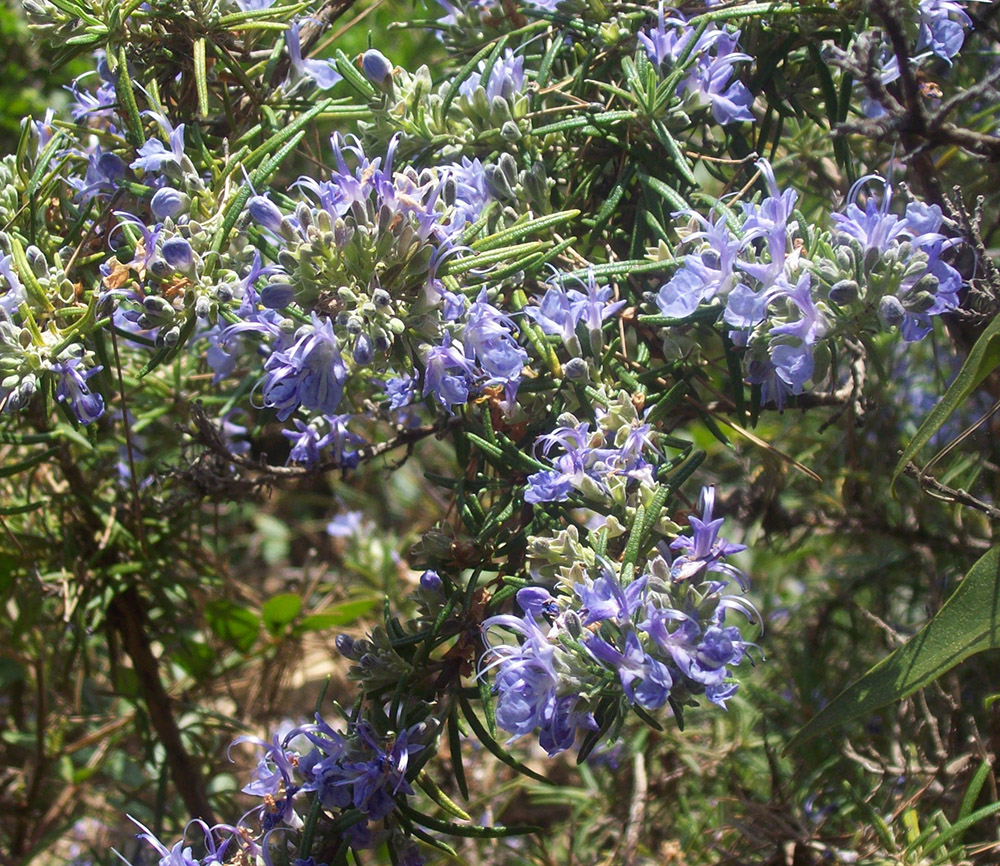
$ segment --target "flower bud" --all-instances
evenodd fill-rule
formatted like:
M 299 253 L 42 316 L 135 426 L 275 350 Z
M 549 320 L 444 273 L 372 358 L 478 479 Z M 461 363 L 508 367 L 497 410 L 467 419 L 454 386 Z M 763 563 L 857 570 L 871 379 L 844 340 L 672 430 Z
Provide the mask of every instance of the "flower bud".
M 933 293 L 926 291 L 912 291 L 903 298 L 902 302 L 903 306 L 908 312 L 917 314 L 926 312 L 932 308 L 936 302 L 936 297 Z
M 903 321 L 906 315 L 906 311 L 899 299 L 892 295 L 887 295 L 880 300 L 878 306 L 878 317 L 883 326 L 886 328 L 898 327 Z
M 154 194 L 150 203 L 151 212 L 156 219 L 161 220 L 168 218 L 175 218 L 187 208 L 190 202 L 189 197 L 183 193 L 169 187 L 163 187 Z
M 579 357 L 575 357 L 568 360 L 562 367 L 565 378 L 570 381 L 578 383 L 583 383 L 589 381 L 589 367 L 587 361 Z
M 484 173 L 487 187 L 497 199 L 512 199 L 516 198 L 515 194 L 507 180 L 503 171 L 495 165 L 487 165 L 484 169 Z
M 40 279 L 46 279 L 49 275 L 48 264 L 44 254 L 36 245 L 29 245 L 25 250 L 25 256 L 34 275 Z
M 840 280 L 832 286 L 829 292 L 829 297 L 832 302 L 842 306 L 852 303 L 859 297 L 860 289 L 857 283 L 853 280 Z
M 293 299 L 295 294 L 294 289 L 291 285 L 284 283 L 269 283 L 260 291 L 260 301 L 266 308 L 273 309 L 284 309 Z
M 194 265 L 194 256 L 192 248 L 187 240 L 176 235 L 163 243 L 161 253 L 168 265 L 175 270 L 183 272 L 190 271 Z
M 392 75 L 393 67 L 389 60 L 377 49 L 368 49 L 361 57 L 361 68 L 366 78 L 375 85 L 382 85 Z
M 358 335 L 353 348 L 352 356 L 356 364 L 364 366 L 372 362 L 374 355 L 372 343 L 368 335 L 362 332 Z
M 518 141 L 522 138 L 520 129 L 514 121 L 508 120 L 502 124 L 500 132 L 501 136 L 505 141 L 512 142 Z
M 259 225 L 275 234 L 281 233 L 283 215 L 278 207 L 268 199 L 262 196 L 252 196 L 248 204 L 248 210 L 252 219 Z
M 436 593 L 441 591 L 443 587 L 443 581 L 439 574 L 435 571 L 431 570 L 427 570 L 420 576 L 420 584 L 421 588 L 427 591 Z

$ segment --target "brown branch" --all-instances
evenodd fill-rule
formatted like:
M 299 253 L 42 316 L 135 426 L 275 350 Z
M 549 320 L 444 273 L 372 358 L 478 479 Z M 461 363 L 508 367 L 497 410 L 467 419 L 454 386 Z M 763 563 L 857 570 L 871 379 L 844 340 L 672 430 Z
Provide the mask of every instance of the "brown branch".
M 296 466 L 281 466 L 270 464 L 263 460 L 255 459 L 232 453 L 223 440 L 218 430 L 199 405 L 193 405 L 192 417 L 196 427 L 195 440 L 228 464 L 276 478 L 299 478 L 345 468 L 336 460 L 325 461 L 310 467 Z M 394 438 L 359 449 L 359 463 L 368 462 L 400 447 L 412 448 L 416 443 L 432 435 L 442 433 L 462 422 L 458 415 L 446 421 L 414 428 L 403 428 Z
M 170 698 L 160 679 L 157 661 L 151 650 L 147 636 L 149 625 L 143 604 L 135 588 L 131 587 L 114 597 L 108 612 L 109 619 L 122 638 L 124 647 L 131 660 L 137 676 L 140 693 L 149 713 L 150 721 L 164 747 L 172 779 L 192 818 L 200 818 L 210 825 L 215 823 L 214 813 L 209 802 L 200 768 L 184 746 L 171 706 Z
M 911 461 L 907 465 L 904 472 L 907 476 L 915 478 L 923 490 L 938 499 L 973 508 L 982 512 L 992 519 L 1000 521 L 1000 509 L 980 500 L 962 489 L 951 488 L 931 476 L 927 475 Z

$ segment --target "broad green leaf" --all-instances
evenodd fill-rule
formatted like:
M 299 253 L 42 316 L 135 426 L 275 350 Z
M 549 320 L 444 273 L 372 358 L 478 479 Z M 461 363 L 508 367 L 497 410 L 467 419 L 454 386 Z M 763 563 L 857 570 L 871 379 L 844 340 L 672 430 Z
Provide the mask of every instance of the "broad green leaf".
M 272 635 L 277 635 L 290 623 L 297 617 L 302 607 L 302 598 L 294 593 L 282 593 L 271 598 L 262 605 L 261 616 L 265 626 Z
M 379 600 L 374 597 L 365 597 L 344 602 L 305 617 L 296 626 L 296 631 L 318 631 L 350 624 L 371 610 Z
M 254 613 L 229 600 L 219 599 L 208 602 L 205 609 L 206 621 L 214 634 L 244 654 L 250 651 L 256 642 L 259 629 L 259 619 Z
M 1000 316 L 996 316 L 976 342 L 957 376 L 942 398 L 921 425 L 910 444 L 906 447 L 895 468 L 891 482 L 892 486 L 909 463 L 940 429 L 956 409 L 963 404 L 970 395 L 1000 363 Z
M 972 655 L 985 650 L 1000 647 L 1000 546 L 996 546 L 980 558 L 941 609 L 916 636 L 894 651 L 830 702 L 793 737 L 786 750 L 815 738 L 844 723 L 866 716 L 891 703 L 903 699 L 932 682 Z

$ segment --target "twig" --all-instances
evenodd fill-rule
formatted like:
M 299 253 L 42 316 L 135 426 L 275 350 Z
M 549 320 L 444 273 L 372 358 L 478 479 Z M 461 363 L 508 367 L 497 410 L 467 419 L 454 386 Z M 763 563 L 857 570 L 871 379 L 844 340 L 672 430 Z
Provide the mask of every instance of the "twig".
M 263 461 L 234 454 L 227 448 L 215 426 L 199 406 L 193 406 L 192 417 L 197 428 L 196 440 L 228 463 L 252 471 L 263 473 L 276 478 L 299 478 L 343 468 L 342 464 L 336 460 L 325 461 L 310 467 L 273 465 Z M 461 422 L 456 416 L 446 422 L 400 430 L 393 439 L 359 449 L 359 463 L 367 462 L 401 447 L 410 447 L 429 436 L 442 433 Z
M 907 465 L 904 472 L 907 476 L 915 478 L 923 489 L 931 495 L 946 502 L 951 502 L 973 508 L 984 513 L 992 519 L 1000 520 L 1000 509 L 986 503 L 973 496 L 964 490 L 949 487 L 931 476 L 927 475 L 911 461 Z
M 132 662 L 144 703 L 148 709 L 150 722 L 164 747 L 172 778 L 192 818 L 200 818 L 210 825 L 215 824 L 214 814 L 208 799 L 204 781 L 200 769 L 185 747 L 171 707 L 170 698 L 159 677 L 158 663 L 150 648 L 147 634 L 149 625 L 144 607 L 136 589 L 131 586 L 113 598 L 108 614 L 122 639 L 124 647 Z
M 647 799 L 648 783 L 643 750 L 636 750 L 633 761 L 633 776 L 634 780 L 632 796 L 622 849 L 620 863 L 624 866 L 631 866 L 635 861 L 639 840 L 640 833 L 643 827 Z

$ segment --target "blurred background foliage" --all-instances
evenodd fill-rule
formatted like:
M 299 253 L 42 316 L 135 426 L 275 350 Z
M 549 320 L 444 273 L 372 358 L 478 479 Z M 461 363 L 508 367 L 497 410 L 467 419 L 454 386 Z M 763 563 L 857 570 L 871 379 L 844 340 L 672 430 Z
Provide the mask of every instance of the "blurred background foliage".
M 892 463 L 955 370 L 955 348 L 943 331 L 902 358 L 886 343 L 868 357 L 882 367 L 857 424 L 828 407 L 764 413 L 751 434 L 679 416 L 710 456 L 711 477 L 727 494 L 721 508 L 749 546 L 740 563 L 753 578 L 753 599 L 764 615 L 763 662 L 748 678 L 726 714 L 693 709 L 683 731 L 627 727 L 619 748 L 597 752 L 579 768 L 567 756 L 545 763 L 526 745 L 523 758 L 557 782 L 557 788 L 536 785 L 469 747 L 470 814 L 508 823 L 543 824 L 545 836 L 492 842 L 464 840 L 458 851 L 465 862 L 491 864 L 655 863 L 659 864 L 996 863 L 997 821 L 987 817 L 965 835 L 948 832 L 949 823 L 998 798 L 993 776 L 980 770 L 1000 752 L 1000 678 L 994 654 L 979 655 L 936 685 L 842 733 L 786 753 L 787 739 L 841 689 L 925 623 L 991 541 L 986 519 L 924 495 L 912 479 L 901 479 L 894 498 L 885 483 Z M 216 506 L 210 491 L 192 507 L 180 500 L 171 513 L 163 555 L 150 557 L 171 580 L 151 583 L 164 593 L 152 610 L 182 605 L 190 614 L 150 623 L 187 747 L 212 772 L 210 794 L 220 814 L 240 815 L 240 789 L 253 763 L 249 750 L 226 750 L 234 736 L 307 720 L 320 692 L 348 703 L 352 690 L 332 643 L 337 630 L 361 635 L 381 615 L 382 593 L 400 611 L 419 571 L 419 552 L 411 549 L 423 532 L 450 521 L 447 498 L 427 475 L 454 473 L 445 447 L 431 439 L 396 471 L 369 465 L 349 487 L 333 475 L 243 492 L 244 507 Z M 114 864 L 113 844 L 138 864 L 138 846 L 121 816 L 130 813 L 165 839 L 182 829 L 188 813 L 174 793 L 132 669 L 119 663 L 107 623 L 78 628 L 85 606 L 102 604 L 82 580 L 77 598 L 62 593 L 66 574 L 33 572 L 31 550 L 0 538 L 0 591 L 12 629 L 0 658 L 2 712 L 33 723 L 0 729 L 5 765 L 0 766 L 1 850 L 20 851 L 19 862 Z M 774 123 L 745 149 L 774 153 L 778 176 L 795 182 L 807 215 L 849 184 L 848 164 L 885 165 L 891 147 L 852 137 L 853 159 L 844 162 L 795 98 L 811 88 L 810 34 L 799 34 L 775 47 L 770 78 L 751 84 L 770 96 Z M 0 153 L 13 149 L 21 119 L 59 105 L 59 93 L 79 69 L 51 69 L 31 42 L 16 3 L 0 8 Z M 363 3 L 328 37 L 352 57 L 373 43 L 407 70 L 440 57 L 445 47 L 422 31 L 397 25 L 429 13 L 404 2 Z M 946 458 L 939 477 L 996 502 L 997 436 L 987 423 Z M 62 548 L 68 571 L 98 555 L 112 522 L 79 539 L 59 534 L 73 497 L 50 488 L 50 507 L 33 514 L 21 537 Z M 996 182 L 975 163 L 947 153 L 940 167 L 970 196 Z M 719 351 L 703 385 L 706 394 L 725 387 L 725 363 Z M 961 434 L 984 407 L 972 405 L 939 444 Z M 764 55 L 763 33 L 744 36 L 749 54 Z M 0 470 L 3 501 L 23 499 Z M 61 644 L 47 642 L 58 621 L 65 623 Z M 43 767 L 39 755 L 59 757 Z

